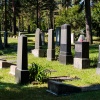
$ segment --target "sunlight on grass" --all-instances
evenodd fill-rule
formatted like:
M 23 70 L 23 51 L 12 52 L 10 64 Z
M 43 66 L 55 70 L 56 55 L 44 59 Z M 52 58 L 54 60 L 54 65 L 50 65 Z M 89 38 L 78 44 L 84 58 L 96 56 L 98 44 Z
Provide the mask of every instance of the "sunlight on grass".
M 73 78 L 75 77 L 80 78 L 75 80 L 70 80 L 64 81 L 64 83 L 69 84 L 71 84 L 77 86 L 86 86 L 91 85 L 100 84 L 100 75 L 97 75 L 96 72 L 97 65 L 98 59 L 98 53 L 99 49 L 98 48 L 98 44 L 92 45 L 90 45 L 90 47 L 89 52 L 90 52 L 89 56 L 91 61 L 90 62 L 91 68 L 82 70 L 74 68 L 73 64 L 69 64 L 65 65 L 59 63 L 59 61 L 48 61 L 46 57 L 42 58 L 34 57 L 34 56 L 31 52 L 32 49 L 34 49 L 34 37 L 30 37 L 28 34 L 29 38 L 28 36 L 28 64 L 30 64 L 30 65 L 34 62 L 40 65 L 46 69 L 50 70 L 51 72 L 49 76 L 51 77 L 60 76 L 68 76 Z M 90 98 L 90 96 L 88 96 L 86 95 L 90 95 L 92 96 L 94 94 L 97 95 L 92 97 L 97 99 L 96 97 L 100 98 L 100 96 L 98 95 L 100 92 L 100 91 L 90 92 L 85 93 L 81 93 L 74 95 L 65 96 L 59 97 L 53 96 L 50 94 L 46 92 L 47 86 L 48 88 L 47 83 L 42 84 L 34 85 L 31 83 L 26 84 L 24 85 L 20 85 L 16 84 L 15 79 L 15 77 L 10 74 L 9 75 L 10 68 L 5 68 L 7 69 L 0 69 L 0 100 L 18 100 L 19 97 L 19 100 L 29 100 L 27 99 L 34 100 L 32 99 L 37 100 L 82 100 L 79 98 L 85 98 L 83 97 L 87 96 L 88 97 L 87 98 L 83 100 L 94 100 Z M 8 38 L 9 44 L 10 46 L 11 47 L 3 50 L 2 49 L 3 55 L 0 56 L 2 59 L 2 57 L 6 57 L 7 60 L 17 60 L 17 43 L 18 39 L 10 38 Z M 74 47 L 72 47 L 72 52 L 74 57 Z M 59 49 L 60 48 L 56 49 L 59 50 Z M 56 52 L 59 53 L 59 51 Z M 8 96 L 5 96 L 6 95 Z M 2 98 L 4 99 L 1 99 Z

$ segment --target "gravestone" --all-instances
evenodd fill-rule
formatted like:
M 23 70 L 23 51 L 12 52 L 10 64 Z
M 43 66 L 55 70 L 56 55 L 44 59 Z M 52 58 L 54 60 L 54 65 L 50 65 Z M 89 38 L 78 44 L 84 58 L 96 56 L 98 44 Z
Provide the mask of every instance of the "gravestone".
M 81 92 L 81 88 L 79 87 L 73 86 L 75 85 L 65 84 L 64 83 L 57 81 L 49 80 L 48 83 L 48 90 L 47 91 L 53 94 L 58 95 L 67 95 L 73 93 L 77 93 Z
M 65 24 L 61 26 L 61 38 L 60 51 L 59 58 L 59 62 L 63 64 L 72 64 L 73 63 L 73 59 L 71 51 L 71 26 L 69 24 Z
M 74 38 L 74 33 L 71 33 L 71 44 L 74 44 L 74 40 L 75 36 Z
M 80 35 L 78 39 L 78 42 L 82 42 L 85 41 L 85 36 L 84 35 Z
M 29 77 L 28 64 L 27 48 L 27 37 L 23 35 L 22 35 L 18 37 L 18 43 L 17 56 L 17 68 L 15 70 L 15 75 L 16 83 L 23 84 L 27 83 L 28 81 L 29 83 Z
M 10 68 L 10 73 L 9 71 L 10 74 L 15 76 L 15 71 L 17 67 L 16 65 L 11 65 Z
M 47 59 L 50 60 L 50 61 L 55 59 L 55 48 L 54 35 L 54 30 L 53 29 L 49 29 L 48 32 L 48 44 L 47 55 Z
M 45 43 L 45 33 L 41 31 L 41 40 L 43 46 Z
M 35 48 L 36 49 L 32 50 L 32 54 L 36 57 L 44 57 L 45 55 L 45 53 L 43 49 L 42 48 L 41 33 L 41 32 L 39 28 L 36 29 L 35 38 Z
M 60 41 L 61 37 L 61 27 L 56 27 L 56 31 L 55 29 L 56 35 L 56 45 L 60 46 L 60 43 L 61 39 Z
M 100 44 L 99 47 L 99 54 L 97 67 L 96 72 L 98 74 L 100 74 Z
M 82 69 L 91 67 L 90 66 L 89 53 L 89 42 L 76 42 L 75 45 L 75 52 L 74 63 L 74 67 L 77 68 Z
M 8 62 L 5 60 L 0 60 L 0 69 L 5 68 L 7 68 L 11 66 L 12 65 L 14 65 L 12 63 Z

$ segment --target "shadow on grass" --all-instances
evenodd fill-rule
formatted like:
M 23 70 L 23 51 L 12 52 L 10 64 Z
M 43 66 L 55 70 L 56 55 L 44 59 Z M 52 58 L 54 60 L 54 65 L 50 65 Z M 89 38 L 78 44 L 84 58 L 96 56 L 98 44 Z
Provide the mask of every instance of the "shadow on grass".
M 46 93 L 47 87 L 40 87 L 36 86 L 36 85 L 31 87 L 27 85 L 23 85 L 25 86 L 21 85 L 9 83 L 6 83 L 0 82 L 0 100 L 96 100 L 94 99 L 99 100 L 100 96 L 100 94 L 99 96 L 100 91 L 92 91 L 77 93 L 76 95 L 76 93 L 72 95 L 62 96 L 56 96 L 51 94 L 47 92 Z M 95 85 L 92 85 L 88 87 L 86 87 L 82 90 L 87 91 L 87 89 L 91 89 L 90 90 L 94 87 L 96 88 L 97 87 L 96 83 Z
M 17 84 L 8 83 L 4 83 L 0 82 L 0 100 L 56 100 L 56 96 L 49 94 L 51 93 L 46 92 L 47 87 L 46 89 L 46 87 L 41 87 L 35 86 L 29 87 L 26 85 L 22 86 Z M 61 97 L 59 97 L 60 99 L 61 100 Z M 64 100 L 63 98 L 62 100 Z
M 11 54 L 17 52 L 17 43 L 9 43 L 9 47 L 8 48 L 4 48 L 2 51 L 5 53 L 3 54 Z
M 17 43 L 9 43 L 9 47 L 7 48 L 5 48 L 1 51 L 3 51 L 3 54 L 10 54 L 8 55 L 13 54 L 15 54 L 13 53 L 17 54 Z M 32 48 L 33 50 L 34 48 L 35 43 L 28 43 L 27 50 L 28 48 L 28 52 L 31 52 Z

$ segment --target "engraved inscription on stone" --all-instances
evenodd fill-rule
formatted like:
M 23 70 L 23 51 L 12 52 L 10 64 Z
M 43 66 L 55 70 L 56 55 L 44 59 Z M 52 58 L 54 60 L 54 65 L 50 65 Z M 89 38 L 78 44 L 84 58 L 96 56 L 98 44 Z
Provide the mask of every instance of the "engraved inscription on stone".
M 82 45 L 80 44 L 76 44 L 75 47 L 75 51 L 78 52 L 82 52 Z

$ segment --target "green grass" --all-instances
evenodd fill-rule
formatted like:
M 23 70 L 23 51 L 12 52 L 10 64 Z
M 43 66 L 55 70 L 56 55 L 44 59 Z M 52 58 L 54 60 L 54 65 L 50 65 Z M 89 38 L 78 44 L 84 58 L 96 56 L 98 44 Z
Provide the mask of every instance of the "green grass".
M 16 84 L 15 79 L 15 77 L 9 74 L 10 68 L 5 68 L 7 69 L 0 69 L 0 100 L 96 100 L 94 99 L 99 100 L 100 98 L 100 90 L 98 91 L 83 92 L 83 93 L 72 94 L 67 96 L 55 96 L 47 92 L 46 93 L 47 87 L 47 83 L 42 84 L 34 85 L 31 83 L 24 85 L 20 85 Z M 38 58 L 33 56 L 31 53 L 31 51 L 34 47 L 34 41 L 33 37 L 28 36 L 28 64 L 30 64 L 33 62 L 34 62 L 41 65 L 42 67 L 46 67 L 46 68 L 51 70 L 55 70 L 57 72 L 53 72 L 50 74 L 50 78 L 52 76 L 65 76 L 76 77 L 76 76 L 81 79 L 77 80 L 69 81 L 64 81 L 64 83 L 70 84 L 78 86 L 85 86 L 89 85 L 90 86 L 96 84 L 100 84 L 100 75 L 98 75 L 97 76 L 96 71 L 98 56 L 98 44 L 94 44 L 90 46 L 90 51 L 89 49 L 90 54 L 90 58 L 91 62 L 90 61 L 91 68 L 87 69 L 80 70 L 73 67 L 75 66 L 71 65 L 64 65 L 59 63 L 59 61 L 52 61 L 52 62 L 47 60 L 46 57 L 42 58 Z M 16 50 L 17 44 L 17 39 L 12 38 L 8 38 L 9 44 L 10 46 L 11 47 L 3 50 L 2 49 L 3 55 L 0 56 L 2 59 L 2 57 L 6 57 L 7 60 L 15 59 L 16 61 L 17 57 L 17 48 Z M 72 46 L 73 56 L 74 54 L 74 49 Z M 59 52 L 58 50 L 57 52 Z M 59 51 L 59 48 L 58 49 Z

